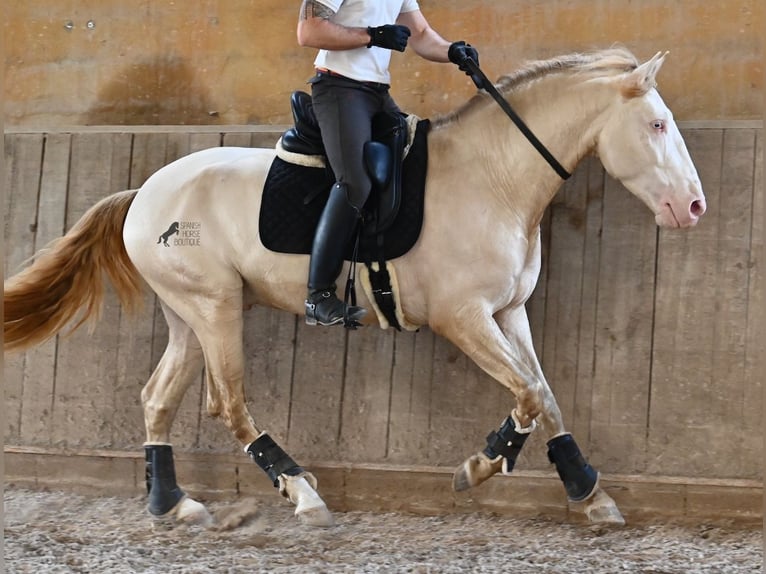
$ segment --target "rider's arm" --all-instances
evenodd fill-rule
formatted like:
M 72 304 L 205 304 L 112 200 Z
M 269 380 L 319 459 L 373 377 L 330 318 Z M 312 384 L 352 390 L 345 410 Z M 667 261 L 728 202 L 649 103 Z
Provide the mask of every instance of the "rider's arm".
M 428 23 L 425 17 L 419 9 L 414 11 L 406 12 L 400 14 L 397 20 L 397 24 L 406 26 L 410 29 L 411 33 L 409 44 L 420 57 L 436 62 L 449 62 L 448 53 L 450 43 L 439 35 Z
M 370 36 L 365 27 L 347 27 L 334 23 L 328 19 L 334 14 L 331 9 L 315 0 L 303 0 L 300 10 L 299 20 L 297 28 L 297 37 L 299 46 L 330 50 L 348 50 L 367 46 L 370 41 Z

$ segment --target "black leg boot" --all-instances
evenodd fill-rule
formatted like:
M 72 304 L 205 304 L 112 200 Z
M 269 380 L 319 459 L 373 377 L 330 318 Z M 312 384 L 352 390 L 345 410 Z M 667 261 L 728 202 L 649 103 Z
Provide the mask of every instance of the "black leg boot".
M 337 298 L 335 281 L 343 265 L 344 256 L 359 219 L 357 210 L 348 202 L 345 183 L 337 183 L 332 187 L 328 200 L 321 217 L 315 234 L 310 261 L 307 299 L 305 303 L 306 323 L 310 325 L 322 325 L 327 326 L 344 322 L 344 319 L 353 322 L 359 321 L 367 313 L 364 308 L 347 305 Z

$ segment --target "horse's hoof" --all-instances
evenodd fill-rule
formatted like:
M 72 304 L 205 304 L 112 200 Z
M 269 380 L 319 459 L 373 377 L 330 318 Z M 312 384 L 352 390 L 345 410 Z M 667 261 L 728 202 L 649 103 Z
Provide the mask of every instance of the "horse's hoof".
M 296 507 L 295 514 L 303 524 L 315 527 L 329 527 L 335 524 L 334 519 L 323 500 L 316 491 L 316 479 L 311 473 L 305 473 L 304 475 L 295 477 L 282 475 L 280 477 L 284 492 L 287 497 Z
M 481 452 L 470 457 L 459 467 L 454 471 L 452 483 L 453 490 L 460 492 L 476 486 L 480 484 L 501 470 L 502 466 L 502 456 L 494 461 L 488 458 L 484 453 Z
M 206 527 L 213 525 L 213 519 L 203 504 L 186 496 L 177 506 L 176 516 L 176 520 L 183 523 L 196 525 Z
M 313 527 L 331 527 L 335 525 L 334 517 L 324 504 L 323 505 L 305 509 L 300 511 L 296 510 L 296 515 L 302 524 Z
M 201 526 L 206 528 L 211 526 L 214 522 L 212 517 L 208 512 L 204 505 L 188 497 L 184 497 L 176 506 L 166 513 L 161 515 L 156 515 L 152 514 L 153 527 L 161 529 L 168 530 L 180 524 Z
M 618 526 L 624 526 L 625 522 L 624 518 L 612 498 L 607 495 L 604 491 L 599 489 L 597 493 L 590 499 L 586 502 L 584 511 L 588 519 L 591 524 Z
M 467 470 L 462 466 L 454 472 L 452 480 L 452 486 L 454 491 L 458 492 L 463 491 L 468 489 L 472 486 L 471 483 L 470 477 Z

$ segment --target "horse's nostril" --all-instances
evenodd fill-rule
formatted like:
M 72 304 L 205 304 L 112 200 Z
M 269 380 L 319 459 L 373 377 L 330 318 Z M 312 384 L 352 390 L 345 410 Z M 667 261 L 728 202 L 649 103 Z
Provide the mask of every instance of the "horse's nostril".
M 699 200 L 694 200 L 691 204 L 690 208 L 691 214 L 698 217 L 705 213 L 705 206 L 703 202 Z

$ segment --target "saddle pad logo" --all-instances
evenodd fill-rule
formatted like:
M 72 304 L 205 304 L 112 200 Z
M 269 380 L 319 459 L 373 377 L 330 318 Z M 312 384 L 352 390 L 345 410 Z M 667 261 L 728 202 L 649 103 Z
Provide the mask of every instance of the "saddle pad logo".
M 165 247 L 176 246 L 185 247 L 190 246 L 192 247 L 201 245 L 201 222 L 197 221 L 174 221 L 159 237 L 157 244 L 162 243 Z

